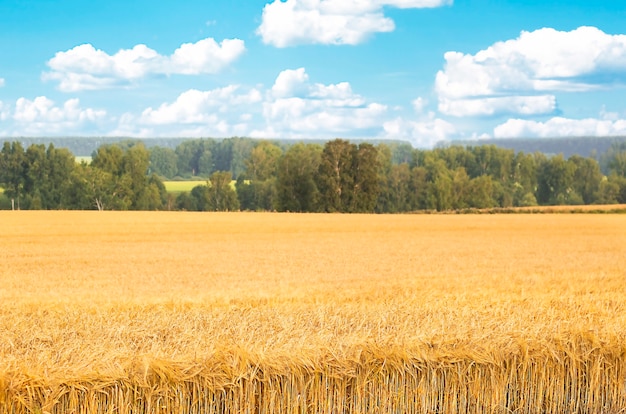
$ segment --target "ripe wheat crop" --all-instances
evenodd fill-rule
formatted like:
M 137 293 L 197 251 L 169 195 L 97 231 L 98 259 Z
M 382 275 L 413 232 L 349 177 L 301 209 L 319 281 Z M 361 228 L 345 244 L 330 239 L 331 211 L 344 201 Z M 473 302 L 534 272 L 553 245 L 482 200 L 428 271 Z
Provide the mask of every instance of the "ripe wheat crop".
M 622 215 L 339 215 L 234 213 L 58 212 L 1 212 L 0 217 L 0 413 L 615 413 L 626 412 L 626 218 Z

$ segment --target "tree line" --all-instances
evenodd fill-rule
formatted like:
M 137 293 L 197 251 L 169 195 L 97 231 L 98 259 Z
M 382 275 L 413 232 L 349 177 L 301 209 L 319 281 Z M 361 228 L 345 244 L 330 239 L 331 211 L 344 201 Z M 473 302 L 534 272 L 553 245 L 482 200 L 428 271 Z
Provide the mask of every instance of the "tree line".
M 202 139 L 183 141 L 174 149 L 159 147 L 146 148 L 140 141 L 125 141 L 100 146 L 92 155 L 92 161 L 77 163 L 69 150 L 52 145 L 34 144 L 25 149 L 19 142 L 5 142 L 0 153 L 0 208 L 39 209 L 161 210 L 224 211 L 362 212 L 393 213 L 427 210 L 477 209 L 500 207 L 626 203 L 626 143 L 616 143 L 598 160 L 575 155 L 567 158 L 536 153 L 529 154 L 491 145 L 450 147 L 419 151 L 404 143 L 357 143 L 338 139 L 321 144 L 300 142 L 288 145 L 269 141 L 240 138 L 222 140 Z M 188 192 L 177 194 L 168 193 L 163 183 L 164 179 L 186 179 L 199 177 L 207 182 Z

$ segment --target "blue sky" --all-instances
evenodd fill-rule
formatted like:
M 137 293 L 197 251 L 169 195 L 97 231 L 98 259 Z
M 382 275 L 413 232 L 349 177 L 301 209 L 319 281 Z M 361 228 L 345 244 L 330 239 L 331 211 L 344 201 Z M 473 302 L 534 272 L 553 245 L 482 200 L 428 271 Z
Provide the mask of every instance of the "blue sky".
M 0 136 L 258 137 L 263 138 L 380 138 L 408 140 L 418 147 L 432 147 L 437 141 L 486 137 L 546 137 L 592 135 L 626 135 L 626 25 L 626 3 L 622 0 L 589 1 L 405 0 L 211 0 L 167 1 L 0 0 Z

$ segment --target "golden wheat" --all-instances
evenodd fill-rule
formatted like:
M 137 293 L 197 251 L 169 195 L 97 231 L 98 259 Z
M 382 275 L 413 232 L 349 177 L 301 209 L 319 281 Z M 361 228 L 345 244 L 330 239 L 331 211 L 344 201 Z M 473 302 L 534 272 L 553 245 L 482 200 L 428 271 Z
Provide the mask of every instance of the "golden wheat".
M 427 413 L 536 413 L 623 412 L 626 404 L 626 219 L 619 215 L 513 215 L 417 216 L 59 212 L 0 212 L 0 302 L 0 413 L 103 413 L 165 412 L 170 413 Z

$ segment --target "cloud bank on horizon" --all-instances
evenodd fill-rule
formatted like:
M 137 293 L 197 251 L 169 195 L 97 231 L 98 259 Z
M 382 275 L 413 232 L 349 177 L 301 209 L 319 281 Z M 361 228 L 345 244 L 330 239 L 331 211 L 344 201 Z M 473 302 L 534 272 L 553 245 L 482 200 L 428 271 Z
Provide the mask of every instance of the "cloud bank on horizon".
M 407 55 L 425 53 L 429 39 L 412 37 L 413 21 L 425 13 L 451 14 L 457 6 L 450 0 L 274 0 L 260 9 L 250 9 L 248 38 L 244 27 L 237 36 L 210 37 L 197 35 L 174 46 L 148 46 L 149 38 L 131 45 L 123 41 L 111 52 L 80 31 L 86 40 L 42 58 L 38 68 L 22 73 L 0 62 L 0 136 L 92 135 L 145 137 L 160 136 L 207 137 L 249 136 L 263 138 L 305 138 L 364 137 L 407 140 L 420 147 L 430 147 L 438 141 L 482 137 L 538 137 L 626 135 L 626 109 L 621 99 L 626 83 L 626 34 L 610 34 L 596 26 L 582 24 L 568 31 L 547 27 L 519 31 L 517 35 L 498 39 L 498 29 L 488 36 L 485 45 L 472 48 L 459 41 L 458 51 L 448 47 L 459 39 L 448 39 L 432 51 L 431 76 L 409 76 L 399 84 L 384 85 L 397 61 L 400 77 L 411 72 L 413 61 L 402 61 Z M 379 58 L 391 47 L 396 47 L 392 62 Z M 354 65 L 345 65 L 342 54 L 355 59 Z M 366 79 L 377 79 L 381 84 L 358 80 L 362 72 Z M 218 18 L 201 30 L 221 25 Z M 315 59 L 326 54 L 336 60 Z M 232 15 L 247 15 L 231 9 Z

